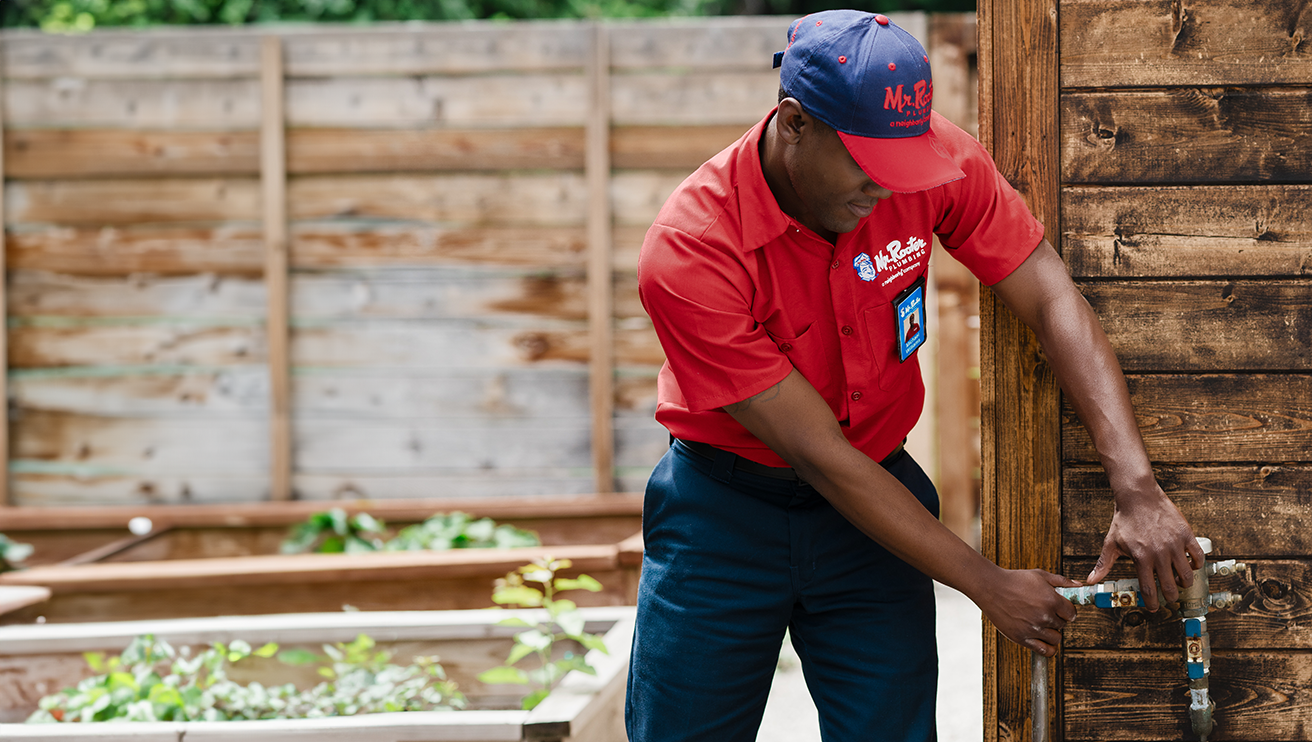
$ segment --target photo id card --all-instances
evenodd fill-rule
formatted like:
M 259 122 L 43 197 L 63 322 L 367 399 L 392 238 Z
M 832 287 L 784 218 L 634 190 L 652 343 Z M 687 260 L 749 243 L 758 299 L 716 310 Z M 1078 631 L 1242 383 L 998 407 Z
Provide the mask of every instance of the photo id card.
M 900 361 L 905 362 L 925 341 L 927 337 L 925 299 L 926 278 L 924 274 L 909 287 L 897 295 L 894 301 L 896 326 L 894 330 L 898 342 Z

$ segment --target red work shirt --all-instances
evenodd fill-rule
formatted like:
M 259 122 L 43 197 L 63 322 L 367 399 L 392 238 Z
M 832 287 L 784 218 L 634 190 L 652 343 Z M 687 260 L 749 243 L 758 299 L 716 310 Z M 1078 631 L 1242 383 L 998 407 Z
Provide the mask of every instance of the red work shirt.
M 665 203 L 644 241 L 638 265 L 639 293 L 668 359 L 659 374 L 657 418 L 675 437 L 712 444 L 762 464 L 782 467 L 788 464 L 721 408 L 769 389 L 796 368 L 825 399 L 852 445 L 878 462 L 892 451 L 914 426 L 923 408 L 924 390 L 916 354 L 899 362 L 900 324 L 895 316 L 893 299 L 927 273 L 933 235 L 987 286 L 1002 280 L 1020 265 L 1040 242 L 1044 231 L 977 141 L 935 113 L 931 124 L 940 142 L 967 177 L 929 190 L 885 198 L 852 232 L 839 235 L 835 246 L 781 211 L 764 178 L 757 145 L 773 113 L 685 180 Z

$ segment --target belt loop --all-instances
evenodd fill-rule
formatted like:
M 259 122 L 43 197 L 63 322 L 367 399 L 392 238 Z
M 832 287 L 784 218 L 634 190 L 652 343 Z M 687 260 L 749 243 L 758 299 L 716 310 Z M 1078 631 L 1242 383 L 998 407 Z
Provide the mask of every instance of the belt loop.
M 717 449 L 715 457 L 712 465 L 711 474 L 712 478 L 725 484 L 731 484 L 735 465 L 738 455 L 722 449 Z

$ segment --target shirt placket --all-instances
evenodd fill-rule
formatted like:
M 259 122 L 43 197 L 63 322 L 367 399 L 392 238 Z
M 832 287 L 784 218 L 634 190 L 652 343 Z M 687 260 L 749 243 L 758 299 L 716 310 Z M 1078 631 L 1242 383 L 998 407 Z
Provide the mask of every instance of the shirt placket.
M 859 318 L 855 293 L 860 287 L 853 261 L 856 256 L 850 246 L 853 242 L 845 235 L 840 237 L 830 265 L 830 295 L 839 335 L 838 345 L 845 376 L 844 394 L 848 422 L 854 424 L 863 408 L 862 402 L 871 391 L 869 387 L 869 362 L 864 328 Z

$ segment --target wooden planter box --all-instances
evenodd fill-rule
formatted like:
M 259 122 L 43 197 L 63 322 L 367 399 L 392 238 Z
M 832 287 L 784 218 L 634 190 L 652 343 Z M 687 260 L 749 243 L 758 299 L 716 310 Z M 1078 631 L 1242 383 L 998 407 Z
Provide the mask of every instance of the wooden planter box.
M 363 611 L 464 609 L 489 607 L 493 580 L 537 557 L 571 558 L 575 566 L 564 574 L 587 573 L 602 582 L 605 591 L 571 596 L 584 605 L 632 605 L 635 601 L 641 554 L 641 497 L 634 494 L 583 497 L 335 503 L 299 502 L 213 506 L 89 509 L 15 509 L 4 513 L 4 533 L 37 547 L 30 569 L 0 575 L 0 586 L 43 586 L 52 590 L 51 600 L 0 616 L 0 623 L 133 620 L 202 616 L 337 611 L 348 605 Z M 331 505 L 370 513 L 394 526 L 417 522 L 437 512 L 460 511 L 537 531 L 545 546 L 529 548 L 342 554 L 277 554 L 289 526 Z M 156 529 L 145 537 L 128 536 L 125 525 L 132 516 L 151 517 Z M 72 544 L 83 535 L 95 548 L 79 554 Z M 64 558 L 51 564 L 50 553 Z
M 487 742 L 502 740 L 622 742 L 624 697 L 634 611 L 630 607 L 585 608 L 589 632 L 603 634 L 609 655 L 592 650 L 587 656 L 598 675 L 571 672 L 533 711 L 518 710 L 518 686 L 486 686 L 475 675 L 504 661 L 516 629 L 494 625 L 508 615 L 529 615 L 530 611 L 432 611 L 308 614 L 0 627 L 0 739 L 121 742 L 228 742 L 278 742 L 298 740 L 321 742 Z M 470 702 L 467 710 L 376 714 L 308 720 L 70 724 L 27 725 L 19 723 L 35 710 L 41 696 L 71 685 L 90 674 L 81 653 L 86 651 L 121 652 L 134 636 L 150 632 L 176 646 L 200 648 L 212 642 L 243 639 L 255 646 L 272 641 L 284 648 L 303 647 L 317 651 L 322 643 L 350 641 L 363 632 L 394 653 L 398 664 L 414 656 L 436 654 Z M 313 668 L 290 668 L 274 661 L 251 658 L 232 668 L 230 677 L 275 682 L 315 682 Z

